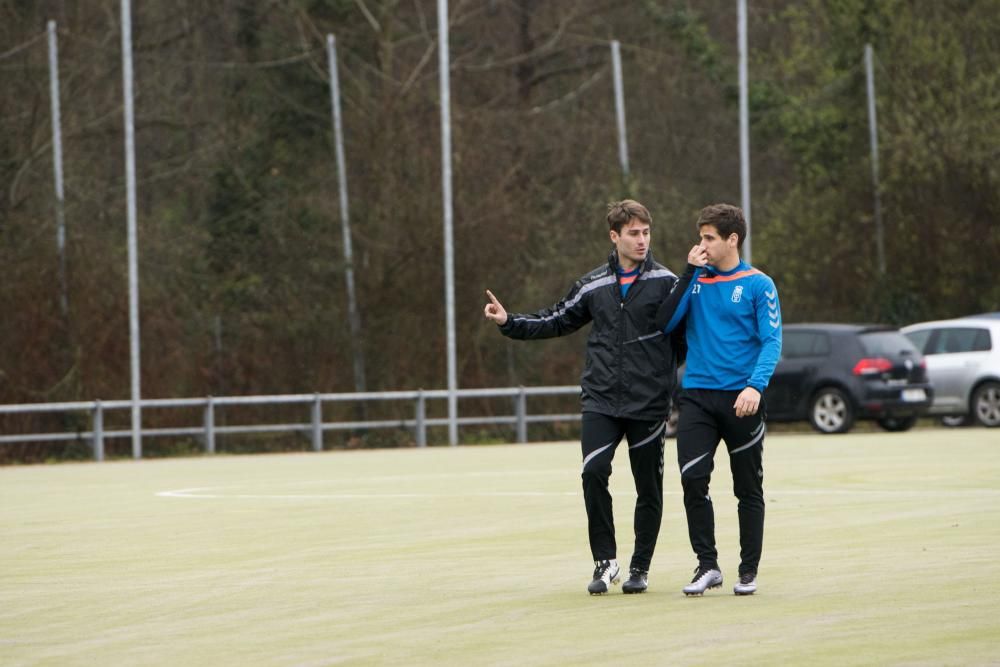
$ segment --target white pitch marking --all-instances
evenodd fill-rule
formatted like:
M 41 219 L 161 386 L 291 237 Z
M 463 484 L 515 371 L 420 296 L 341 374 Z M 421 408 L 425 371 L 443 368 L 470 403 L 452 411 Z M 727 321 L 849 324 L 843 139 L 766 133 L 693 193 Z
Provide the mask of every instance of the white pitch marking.
M 425 499 L 479 497 L 569 497 L 580 496 L 581 492 L 505 491 L 437 493 L 399 493 L 361 492 L 318 494 L 254 494 L 217 492 L 228 487 L 195 487 L 157 492 L 155 496 L 162 497 L 200 499 L 266 499 L 289 500 L 342 500 L 365 499 Z M 999 489 L 931 490 L 910 490 L 830 489 L 816 488 L 810 489 L 765 491 L 766 497 L 797 496 L 820 496 L 825 495 L 882 498 L 890 497 L 925 497 L 929 496 L 950 497 L 999 497 Z M 663 495 L 680 496 L 680 491 L 665 491 Z
M 781 490 L 773 492 L 765 489 L 765 496 L 778 495 L 838 495 L 876 497 L 922 497 L 929 496 L 952 497 L 987 497 L 1000 496 L 1000 489 L 953 489 L 931 490 L 911 490 L 907 489 L 895 490 L 861 489 L 856 490 L 850 489 L 829 489 L 817 488 L 815 489 Z
M 512 491 L 457 493 L 344 493 L 318 494 L 239 494 L 211 493 L 207 492 L 223 487 L 199 487 L 197 488 L 181 489 L 159 492 L 154 495 L 161 497 L 214 499 L 282 499 L 297 500 L 332 499 L 339 500 L 362 499 L 420 499 L 474 497 L 533 497 L 578 496 L 579 492 L 546 492 L 528 491 L 520 492 Z
M 350 479 L 354 482 L 408 481 L 416 481 L 436 479 L 447 479 L 477 477 L 514 477 L 537 476 L 548 476 L 553 475 L 562 477 L 566 474 L 566 469 L 548 469 L 546 470 L 516 470 L 494 471 L 479 471 L 434 473 L 418 475 L 407 474 L 370 476 Z M 329 484 L 338 480 L 325 479 L 323 480 L 315 480 L 295 482 L 296 485 L 317 484 Z

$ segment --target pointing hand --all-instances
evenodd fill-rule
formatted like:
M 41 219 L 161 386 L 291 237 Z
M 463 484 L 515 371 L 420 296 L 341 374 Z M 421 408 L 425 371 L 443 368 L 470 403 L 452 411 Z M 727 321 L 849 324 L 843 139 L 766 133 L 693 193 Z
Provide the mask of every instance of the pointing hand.
M 506 322 L 508 318 L 507 313 L 503 306 L 489 290 L 486 290 L 486 294 L 490 301 L 485 307 L 484 312 L 485 317 L 498 325 L 503 326 Z

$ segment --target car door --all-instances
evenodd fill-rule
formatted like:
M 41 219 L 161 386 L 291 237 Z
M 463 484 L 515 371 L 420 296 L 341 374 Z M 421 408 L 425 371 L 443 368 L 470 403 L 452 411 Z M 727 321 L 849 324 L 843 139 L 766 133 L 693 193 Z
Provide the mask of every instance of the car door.
M 765 402 L 768 416 L 789 419 L 798 419 L 803 417 L 803 406 L 814 387 L 816 374 L 821 363 L 829 355 L 830 345 L 828 336 L 825 332 L 785 329 L 782 336 L 782 355 L 776 367 L 765 393 Z
M 969 395 L 979 369 L 987 360 L 991 346 L 989 330 L 984 327 L 966 326 L 955 326 L 936 329 L 927 343 L 925 355 L 929 377 L 935 390 L 934 404 L 936 409 L 948 408 L 964 414 L 968 409 Z

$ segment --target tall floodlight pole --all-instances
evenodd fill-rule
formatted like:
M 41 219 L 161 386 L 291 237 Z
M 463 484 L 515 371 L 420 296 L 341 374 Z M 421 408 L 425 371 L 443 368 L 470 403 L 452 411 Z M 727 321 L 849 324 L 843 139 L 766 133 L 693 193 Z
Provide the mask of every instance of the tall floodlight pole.
M 874 199 L 874 214 L 876 230 L 876 239 L 878 266 L 879 274 L 885 274 L 886 266 L 881 206 L 879 174 L 878 139 L 873 64 L 873 50 L 871 44 L 866 44 L 864 54 L 867 84 L 867 93 L 872 175 Z
M 444 239 L 445 282 L 448 394 L 448 420 L 449 444 L 455 447 L 458 443 L 457 420 L 457 389 L 455 321 L 454 273 L 452 182 L 449 53 L 448 26 L 448 0 L 438 0 L 439 68 L 441 120 L 442 182 Z
M 366 392 L 365 367 L 364 363 L 360 319 L 355 292 L 352 239 L 350 227 L 345 154 L 343 140 L 340 93 L 335 38 L 332 34 L 327 34 L 327 48 L 330 77 L 332 115 L 338 178 L 339 198 L 345 268 L 345 278 L 348 300 L 349 325 L 351 333 L 355 387 L 357 392 Z
M 136 195 L 132 51 L 130 0 L 121 0 L 123 76 L 127 209 L 129 312 L 131 391 L 131 429 L 133 457 L 139 459 L 142 455 L 141 423 L 140 352 L 138 309 L 138 264 L 137 260 Z
M 629 176 L 629 163 L 627 141 L 622 70 L 620 51 L 620 42 L 614 39 L 611 43 L 611 49 L 616 116 L 617 126 L 619 158 L 624 179 Z
M 68 317 L 68 305 L 65 248 L 65 216 L 62 147 L 57 35 L 55 20 L 47 22 L 48 40 L 48 52 L 50 76 L 50 94 L 51 110 L 53 161 L 56 200 L 55 209 L 57 228 L 57 244 L 60 292 L 60 309 L 64 319 Z
M 744 242 L 744 258 L 747 263 L 752 263 L 751 240 L 751 202 L 749 148 L 748 91 L 748 72 L 747 13 L 747 0 L 738 0 L 738 37 L 739 59 L 739 99 L 740 165 L 742 205 L 747 228 L 746 238 Z

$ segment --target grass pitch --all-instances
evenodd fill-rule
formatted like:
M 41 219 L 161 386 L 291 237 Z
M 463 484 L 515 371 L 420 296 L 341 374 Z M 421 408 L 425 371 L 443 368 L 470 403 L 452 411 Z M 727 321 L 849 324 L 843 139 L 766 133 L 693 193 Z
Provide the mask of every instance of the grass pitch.
M 569 665 L 804 664 L 1000 665 L 1000 433 L 979 428 L 838 436 L 772 435 L 765 441 L 766 545 L 756 596 L 733 596 L 738 560 L 736 512 L 724 447 L 717 453 L 713 492 L 724 586 L 696 599 L 680 594 L 696 563 L 688 544 L 672 440 L 668 441 L 664 523 L 646 595 L 590 597 L 585 591 L 592 572 L 579 484 L 580 454 L 576 443 L 342 452 L 0 468 L 0 663 L 79 665 L 328 665 L 343 664 Z M 621 561 L 631 556 L 633 494 L 625 447 L 620 447 L 612 479 Z

